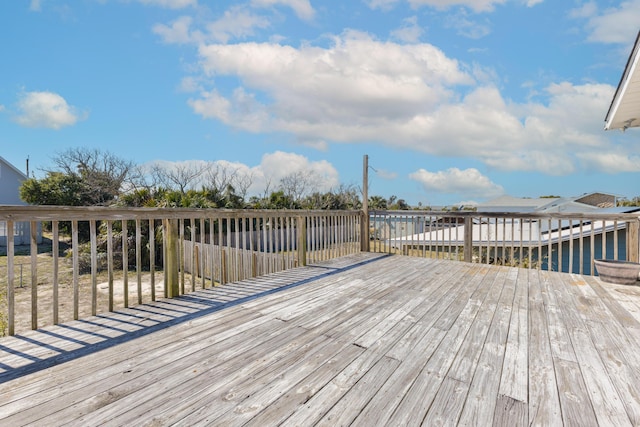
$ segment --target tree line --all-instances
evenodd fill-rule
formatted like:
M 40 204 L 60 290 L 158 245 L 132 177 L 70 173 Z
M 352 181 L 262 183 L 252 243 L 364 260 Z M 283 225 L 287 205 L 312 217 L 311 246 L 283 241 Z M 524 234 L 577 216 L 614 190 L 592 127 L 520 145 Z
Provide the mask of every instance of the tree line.
M 247 196 L 254 179 L 250 173 L 240 173 L 232 167 L 210 162 L 175 163 L 167 164 L 159 163 L 141 166 L 101 149 L 73 148 L 57 154 L 52 159 L 53 166 L 44 170 L 43 178 L 27 178 L 20 187 L 20 198 L 31 205 L 88 206 L 212 208 L 241 209 L 296 209 L 319 210 L 345 210 L 360 209 L 362 205 L 360 187 L 342 184 L 328 191 L 319 191 L 317 178 L 309 171 L 297 171 L 287 175 L 274 184 L 268 181 L 262 194 Z M 370 196 L 369 204 L 370 209 L 412 209 L 406 201 L 395 197 Z

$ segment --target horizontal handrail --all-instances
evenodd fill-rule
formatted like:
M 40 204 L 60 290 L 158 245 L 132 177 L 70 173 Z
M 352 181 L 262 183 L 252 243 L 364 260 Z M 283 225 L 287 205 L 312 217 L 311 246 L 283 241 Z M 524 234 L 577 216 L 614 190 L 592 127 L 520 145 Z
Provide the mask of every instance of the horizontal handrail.
M 16 222 L 35 221 L 48 221 L 55 220 L 59 221 L 86 220 L 153 219 L 175 219 L 195 217 L 237 218 L 249 218 L 263 216 L 275 216 L 292 218 L 302 215 L 306 217 L 315 216 L 333 217 L 345 215 L 360 215 L 361 211 L 356 210 L 346 211 L 311 210 L 284 210 L 266 209 L 262 210 L 194 208 L 131 208 L 109 207 L 41 206 L 14 206 L 0 205 L 0 221 L 12 220 Z

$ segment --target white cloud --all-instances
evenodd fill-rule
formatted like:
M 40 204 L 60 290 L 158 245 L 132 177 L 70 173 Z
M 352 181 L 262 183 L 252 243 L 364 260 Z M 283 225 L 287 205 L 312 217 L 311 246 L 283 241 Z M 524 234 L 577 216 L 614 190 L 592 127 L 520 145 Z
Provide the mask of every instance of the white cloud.
M 39 127 L 55 129 L 59 129 L 63 127 L 73 125 L 81 118 L 72 106 L 69 106 L 64 98 L 56 93 L 48 92 L 28 92 L 21 95 L 18 101 L 18 106 L 19 114 L 15 117 L 15 121 L 23 126 L 30 127 Z
M 41 4 L 41 0 L 31 0 L 29 10 L 35 12 L 41 12 L 42 9 Z
M 451 8 L 455 6 L 464 6 L 476 12 L 490 12 L 494 10 L 495 6 L 504 4 L 509 0 L 407 0 L 412 7 L 428 6 L 443 10 Z
M 251 5 L 259 7 L 271 7 L 279 5 L 287 6 L 291 8 L 296 14 L 300 19 L 307 20 L 311 20 L 314 18 L 315 12 L 309 0 L 252 0 Z
M 588 19 L 587 28 L 590 33 L 588 39 L 590 41 L 604 43 L 615 43 L 627 45 L 631 45 L 635 39 L 640 21 L 640 0 L 630 0 L 621 2 L 615 7 L 608 8 L 602 11 L 598 10 L 597 4 L 593 2 L 589 2 L 579 8 L 572 11 L 572 16 Z
M 253 131 L 286 131 L 305 139 L 329 139 L 347 141 L 370 137 L 372 131 L 390 121 L 406 121 L 418 111 L 430 110 L 453 95 L 447 85 L 469 84 L 473 82 L 470 76 L 460 70 L 456 61 L 446 58 L 442 51 L 429 44 L 404 45 L 376 41 L 368 35 L 351 31 L 334 39 L 334 45 L 327 49 L 306 45 L 299 48 L 267 43 L 246 43 L 230 45 L 208 45 L 200 48 L 202 70 L 208 77 L 227 75 L 238 76 L 243 82 L 245 95 L 249 87 L 255 94 L 264 94 L 274 101 L 269 105 L 255 101 L 250 110 L 254 118 L 262 118 L 261 122 L 250 122 Z M 237 92 L 228 98 L 219 93 L 205 92 L 200 100 L 192 100 L 191 105 L 202 116 L 218 119 L 230 125 L 242 128 L 248 122 L 242 116 L 234 113 L 247 110 L 238 104 Z
M 444 194 L 457 194 L 466 197 L 490 198 L 499 196 L 505 193 L 502 186 L 492 182 L 489 178 L 481 174 L 477 169 L 473 168 L 462 170 L 455 168 L 450 168 L 445 171 L 431 172 L 424 169 L 421 169 L 409 175 L 410 178 L 420 183 L 426 192 L 434 192 Z
M 383 179 L 389 180 L 393 180 L 397 178 L 399 176 L 396 172 L 384 170 L 385 169 L 379 169 L 379 168 L 374 171 L 376 175 L 377 176 Z
M 203 90 L 201 83 L 197 77 L 191 76 L 187 76 L 182 79 L 177 89 L 182 92 L 189 93 L 201 91 Z
M 209 40 L 225 43 L 232 38 L 241 39 L 255 34 L 255 29 L 262 29 L 270 27 L 270 22 L 264 17 L 255 14 L 245 7 L 241 6 L 235 6 L 225 11 L 221 18 L 206 25 L 209 35 Z
M 137 1 L 145 5 L 156 6 L 173 9 L 179 9 L 189 7 L 193 7 L 197 6 L 197 0 L 139 0 Z
M 217 42 L 226 43 L 232 39 L 242 39 L 254 35 L 256 29 L 262 29 L 270 27 L 270 22 L 264 17 L 255 14 L 247 8 L 243 6 L 234 6 L 224 12 L 220 18 L 205 25 L 205 30 L 194 28 L 193 18 L 189 16 L 182 16 L 173 21 L 169 25 L 163 24 L 157 24 L 153 26 L 153 32 L 161 37 L 165 43 L 182 44 L 187 44 L 189 43 L 198 44 L 206 42 Z
M 447 57 L 439 49 L 427 43 L 407 44 L 379 41 L 366 34 L 350 31 L 333 38 L 333 44 L 326 48 L 305 44 L 299 48 L 271 43 L 212 44 L 200 46 L 202 76 L 197 76 L 203 88 L 215 86 L 217 76 L 233 76 L 240 82 L 236 89 L 228 93 L 215 89 L 202 89 L 188 101 L 197 114 L 243 130 L 259 133 L 279 132 L 291 135 L 294 142 L 316 144 L 326 150 L 326 143 L 374 143 L 440 156 L 476 158 L 492 168 L 503 171 L 537 171 L 553 175 L 566 175 L 585 165 L 577 154 L 610 150 L 615 142 L 602 131 L 603 119 L 614 91 L 611 85 L 559 83 L 550 85 L 535 96 L 536 102 L 516 103 L 506 99 L 490 81 L 478 83 L 466 69 L 479 76 L 474 69 Z
M 365 0 L 365 4 L 367 4 L 371 9 L 375 9 L 388 10 L 394 7 L 400 0 Z
M 337 187 L 340 183 L 338 172 L 332 164 L 325 160 L 317 161 L 311 161 L 304 156 L 294 153 L 290 153 L 279 151 L 263 155 L 260 165 L 255 168 L 257 180 L 256 185 L 252 190 L 257 191 L 270 180 L 272 187 L 277 185 L 282 178 L 298 172 L 310 173 L 316 186 L 318 191 L 328 191 L 333 188 Z
M 414 43 L 419 40 L 423 33 L 423 29 L 418 24 L 417 20 L 417 16 L 413 16 L 403 20 L 403 25 L 397 29 L 392 32 L 392 36 L 399 40 L 406 42 L 410 42 Z
M 460 10 L 455 13 L 450 15 L 445 18 L 445 23 L 446 27 L 455 29 L 458 34 L 473 39 L 479 39 L 486 36 L 491 33 L 491 28 L 490 23 L 486 21 L 483 23 L 468 18 L 469 13 L 464 10 Z
M 586 168 L 610 173 L 631 172 L 640 172 L 640 155 L 631 155 L 621 152 L 598 152 L 578 153 L 578 157 L 583 161 Z
M 505 4 L 508 0 L 406 0 L 412 8 L 416 8 L 424 6 L 444 10 L 459 6 L 463 6 L 476 12 L 490 12 L 494 10 L 495 6 Z M 372 9 L 390 10 L 401 0 L 365 0 L 365 3 Z M 528 6 L 532 6 L 543 1 L 544 0 L 525 0 L 525 4 Z
M 336 187 L 340 184 L 338 172 L 332 164 L 326 161 L 311 161 L 307 157 L 295 153 L 276 151 L 277 152 L 264 154 L 259 165 L 252 166 L 239 162 L 233 162 L 225 160 L 218 160 L 209 162 L 201 160 L 171 161 L 157 160 L 142 166 L 143 170 L 150 174 L 153 167 L 158 166 L 166 170 L 176 171 L 180 169 L 186 170 L 204 168 L 218 172 L 221 179 L 228 179 L 232 177 L 240 182 L 251 183 L 248 189 L 248 195 L 261 195 L 267 190 L 272 191 L 276 190 L 281 179 L 289 175 L 299 172 L 310 173 L 313 178 L 314 190 L 324 192 Z M 208 175 L 206 171 L 197 179 L 190 183 L 189 188 L 200 188 L 207 183 Z
M 193 20 L 190 16 L 182 16 L 175 20 L 169 25 L 161 24 L 157 24 L 153 27 L 152 31 L 160 36 L 165 43 L 185 44 L 188 43 L 198 42 L 202 40 L 203 36 L 201 32 L 197 31 L 192 32 L 190 28 Z
M 253 95 L 248 93 L 242 88 L 237 88 L 229 100 L 214 90 L 207 92 L 203 92 L 200 99 L 191 99 L 187 102 L 195 112 L 206 118 L 212 118 L 245 130 L 258 133 L 263 130 L 269 121 L 269 116 L 264 106 L 256 101 Z

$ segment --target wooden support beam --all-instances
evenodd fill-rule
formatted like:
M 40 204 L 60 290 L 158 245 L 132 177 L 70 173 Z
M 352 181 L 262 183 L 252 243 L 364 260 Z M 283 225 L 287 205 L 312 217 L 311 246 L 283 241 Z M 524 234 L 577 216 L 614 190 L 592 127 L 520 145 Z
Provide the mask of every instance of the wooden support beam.
M 629 221 L 627 229 L 627 257 L 628 261 L 636 262 L 640 262 L 639 234 L 640 226 L 640 218 L 639 220 Z
M 472 262 L 473 250 L 473 220 L 471 216 L 469 216 L 464 218 L 464 247 L 463 256 L 465 262 Z
M 179 243 L 178 219 L 164 219 L 163 222 L 166 239 L 165 277 L 167 293 L 166 297 L 173 298 L 179 295 L 180 288 L 179 283 L 179 267 L 180 263 L 179 256 L 180 252 Z
M 297 256 L 298 266 L 307 266 L 306 255 L 306 248 L 307 244 L 306 239 L 306 217 L 298 217 L 297 220 Z
M 363 193 L 362 212 L 363 212 L 361 220 L 361 252 L 370 252 L 369 219 L 368 196 L 368 155 L 364 155 L 363 162 Z

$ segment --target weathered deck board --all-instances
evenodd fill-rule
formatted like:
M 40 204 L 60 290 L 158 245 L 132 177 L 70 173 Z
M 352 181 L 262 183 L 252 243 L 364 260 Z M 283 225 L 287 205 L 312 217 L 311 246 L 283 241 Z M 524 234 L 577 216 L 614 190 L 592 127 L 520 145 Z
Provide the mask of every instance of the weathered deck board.
M 195 292 L 182 298 L 157 302 L 0 340 L 0 425 L 248 425 L 252 426 L 371 425 L 640 425 L 640 288 L 605 284 L 596 278 L 534 270 L 358 253 L 330 262 Z

